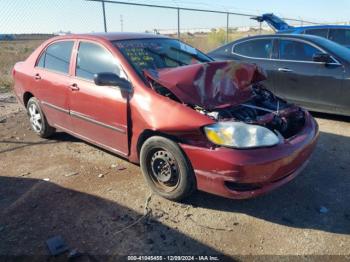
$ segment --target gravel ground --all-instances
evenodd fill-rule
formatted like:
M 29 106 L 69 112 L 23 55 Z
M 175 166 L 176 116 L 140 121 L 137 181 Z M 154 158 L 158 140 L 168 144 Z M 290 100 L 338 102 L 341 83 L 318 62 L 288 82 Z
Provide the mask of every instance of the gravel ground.
M 287 185 L 265 196 L 250 200 L 240 201 L 230 200 L 199 192 L 184 203 L 174 203 L 151 194 L 138 167 L 112 154 L 63 133 L 58 133 L 50 140 L 38 138 L 30 129 L 25 113 L 10 94 L 1 94 L 0 99 L 0 255 L 49 255 L 45 241 L 60 234 L 71 249 L 76 249 L 83 254 L 82 259 L 93 260 L 102 255 L 160 255 L 169 254 L 182 255 L 186 254 L 239 255 L 345 255 L 350 256 L 350 118 L 316 114 L 321 131 L 320 140 L 308 166 L 299 177 Z M 67 257 L 66 252 L 59 257 Z

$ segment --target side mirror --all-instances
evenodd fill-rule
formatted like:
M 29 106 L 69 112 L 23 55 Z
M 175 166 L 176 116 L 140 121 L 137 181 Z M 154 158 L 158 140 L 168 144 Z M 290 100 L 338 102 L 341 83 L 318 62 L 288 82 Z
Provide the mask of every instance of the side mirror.
M 111 73 L 99 73 L 94 75 L 94 83 L 99 86 L 114 86 L 118 87 L 123 90 L 127 91 L 131 91 L 131 86 L 130 82 L 124 79 L 119 77 L 117 74 Z
M 313 56 L 313 61 L 316 62 L 322 63 L 326 64 L 334 62 L 333 61 L 333 60 L 329 54 L 323 53 L 318 53 Z

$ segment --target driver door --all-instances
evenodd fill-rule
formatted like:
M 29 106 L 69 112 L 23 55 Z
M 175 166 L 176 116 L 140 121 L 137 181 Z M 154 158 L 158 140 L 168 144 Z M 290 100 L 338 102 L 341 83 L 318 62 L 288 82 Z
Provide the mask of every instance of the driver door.
M 128 156 L 128 133 L 127 116 L 128 94 L 116 87 L 106 86 L 96 86 L 93 80 L 94 74 L 105 72 L 114 73 L 122 77 L 127 78 L 116 59 L 111 52 L 101 45 L 94 42 L 84 41 L 80 41 L 77 46 L 76 59 L 75 76 L 70 84 L 70 112 L 72 119 L 73 131 L 79 136 L 86 140 L 103 147 L 120 155 Z

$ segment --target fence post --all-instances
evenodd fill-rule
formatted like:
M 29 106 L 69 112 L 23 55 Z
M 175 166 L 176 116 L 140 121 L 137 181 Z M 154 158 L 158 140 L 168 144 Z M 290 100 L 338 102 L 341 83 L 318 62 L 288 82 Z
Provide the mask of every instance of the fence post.
M 262 22 L 259 22 L 259 35 L 263 34 L 262 33 Z
M 104 31 L 107 32 L 107 27 L 106 18 L 105 7 L 105 3 L 106 2 L 102 1 L 101 0 L 102 4 L 103 17 L 104 23 Z
M 227 13 L 227 19 L 226 23 L 227 21 L 226 26 L 226 43 L 228 43 L 229 39 L 229 13 Z
M 179 40 L 180 38 L 180 8 L 177 8 L 177 36 Z

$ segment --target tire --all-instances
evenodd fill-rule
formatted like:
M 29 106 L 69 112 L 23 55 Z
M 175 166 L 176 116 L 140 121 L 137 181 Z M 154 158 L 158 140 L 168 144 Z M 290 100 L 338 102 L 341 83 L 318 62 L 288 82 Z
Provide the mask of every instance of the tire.
M 30 98 L 27 104 L 27 111 L 29 118 L 31 127 L 34 132 L 38 135 L 43 138 L 47 138 L 51 136 L 55 131 L 55 129 L 49 125 L 45 116 L 40 106 L 40 104 L 38 100 L 34 97 L 33 97 L 31 98 Z
M 182 200 L 192 194 L 196 188 L 196 183 L 194 173 L 191 164 L 178 145 L 178 144 L 169 139 L 158 136 L 153 136 L 145 141 L 141 148 L 140 157 L 140 163 L 142 172 L 144 175 L 147 182 L 152 190 L 159 195 L 169 200 L 178 201 Z

